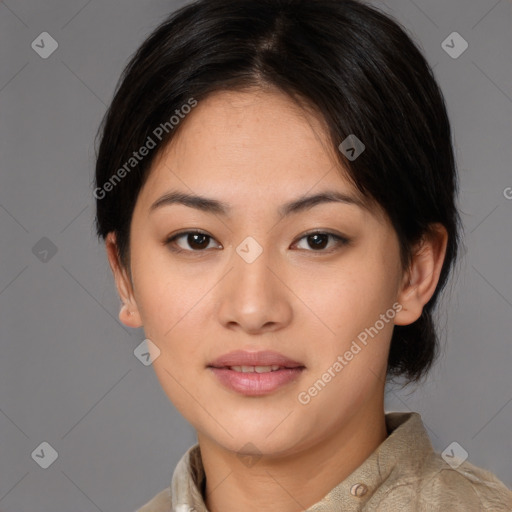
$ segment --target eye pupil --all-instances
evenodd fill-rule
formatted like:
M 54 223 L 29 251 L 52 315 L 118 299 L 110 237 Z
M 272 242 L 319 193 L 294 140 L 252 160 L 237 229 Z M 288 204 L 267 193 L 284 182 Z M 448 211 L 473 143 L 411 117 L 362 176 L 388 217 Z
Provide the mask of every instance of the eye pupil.
M 325 247 L 326 243 L 323 243 L 329 240 L 328 239 L 328 235 L 324 234 L 315 234 L 307 236 L 309 240 L 313 239 L 315 240 L 312 246 L 316 249 L 321 249 Z M 324 239 L 319 241 L 319 239 Z
M 191 247 L 196 247 L 203 248 L 208 246 L 208 235 L 200 234 L 195 233 L 197 234 L 189 234 L 188 237 L 188 242 Z M 197 243 L 197 238 L 198 238 L 204 242 L 202 243 L 201 242 Z M 205 242 L 207 243 L 205 244 L 203 243 Z

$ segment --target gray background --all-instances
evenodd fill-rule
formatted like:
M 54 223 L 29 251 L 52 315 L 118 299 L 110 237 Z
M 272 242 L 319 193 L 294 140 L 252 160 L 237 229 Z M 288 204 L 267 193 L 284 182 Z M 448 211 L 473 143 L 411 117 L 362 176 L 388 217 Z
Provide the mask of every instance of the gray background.
M 183 3 L 169 0 L 124 1 L 74 0 L 10 0 L 0 3 L 0 238 L 0 509 L 4 512 L 117 512 L 135 510 L 169 484 L 176 461 L 195 440 L 195 433 L 164 395 L 150 365 L 146 367 L 132 353 L 144 338 L 143 330 L 128 329 L 118 322 L 119 301 L 103 247 L 98 244 L 93 233 L 94 204 L 92 190 L 94 162 L 93 139 L 120 73 L 129 56 L 165 15 Z M 512 146 L 511 5 L 510 0 L 390 0 L 376 3 L 400 20 L 420 43 L 444 91 L 453 125 L 461 182 L 460 206 L 465 227 L 467 252 L 442 307 L 443 356 L 422 389 L 388 388 L 385 409 L 421 412 L 436 450 L 441 451 L 455 440 L 469 453 L 469 461 L 488 469 L 512 487 L 512 392 L 510 367 L 512 360 L 512 220 L 512 175 L 510 166 Z M 59 47 L 47 60 L 40 57 L 30 45 L 45 30 L 57 40 Z M 51 467 L 43 470 L 30 455 L 45 440 L 59 453 Z M 469 43 L 469 48 L 455 60 L 440 45 L 455 30 Z M 42 253 L 51 246 L 49 239 L 58 252 Z

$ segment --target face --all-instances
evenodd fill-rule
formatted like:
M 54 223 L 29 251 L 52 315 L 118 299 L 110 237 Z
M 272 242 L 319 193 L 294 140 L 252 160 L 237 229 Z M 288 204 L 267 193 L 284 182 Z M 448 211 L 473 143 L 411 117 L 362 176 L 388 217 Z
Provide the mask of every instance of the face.
M 366 206 L 346 177 L 330 147 L 322 122 L 279 92 L 218 92 L 198 104 L 185 120 L 181 131 L 156 161 L 138 198 L 131 225 L 131 317 L 121 317 L 131 327 L 143 325 L 146 336 L 160 351 L 152 364 L 165 393 L 199 434 L 234 452 L 250 441 L 264 454 L 291 453 L 326 437 L 370 407 L 381 407 L 388 352 L 403 276 L 396 233 L 382 212 Z M 216 203 L 185 204 L 159 199 L 174 192 L 211 198 Z M 225 366 L 251 366 L 250 362 L 279 366 L 275 373 L 266 368 L 247 374 Z M 247 360 L 217 360 L 233 351 L 248 351 Z M 249 359 L 261 351 L 272 351 L 287 359 L 268 358 Z M 304 202 L 307 197 L 324 194 L 324 200 Z

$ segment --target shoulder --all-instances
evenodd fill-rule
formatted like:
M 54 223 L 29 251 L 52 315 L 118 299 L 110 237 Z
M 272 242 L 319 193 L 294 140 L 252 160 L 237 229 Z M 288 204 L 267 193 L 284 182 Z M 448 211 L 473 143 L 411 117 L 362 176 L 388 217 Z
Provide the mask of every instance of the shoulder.
M 431 452 L 411 460 L 404 458 L 371 497 L 365 509 L 372 512 L 394 512 L 398 510 L 421 512 L 500 512 L 512 512 L 512 491 L 493 474 L 466 461 L 454 468 L 445 462 L 441 455 L 432 450 Z
M 170 486 L 160 492 L 147 503 L 137 510 L 136 512 L 171 512 L 171 501 Z
M 510 512 L 512 508 L 512 491 L 491 472 L 465 461 L 454 469 L 444 461 L 440 454 L 433 452 L 426 462 L 426 471 L 417 482 L 418 488 L 419 509 L 433 512 L 448 510 L 455 512 L 479 512 L 483 511 L 496 512 Z
M 491 472 L 471 464 L 468 460 L 460 461 L 452 451 L 452 458 L 446 459 L 433 449 L 419 413 L 388 413 L 385 418 L 390 435 L 376 452 L 377 466 L 376 472 L 382 476 L 383 482 L 370 498 L 368 510 L 382 512 L 401 510 L 413 510 L 417 512 L 482 512 L 512 512 L 512 491 Z

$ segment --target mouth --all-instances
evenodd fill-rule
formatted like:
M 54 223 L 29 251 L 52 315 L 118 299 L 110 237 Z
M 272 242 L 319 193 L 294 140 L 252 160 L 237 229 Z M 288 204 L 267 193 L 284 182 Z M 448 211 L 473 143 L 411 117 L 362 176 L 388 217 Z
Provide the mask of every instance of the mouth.
M 235 366 L 223 367 L 237 372 L 246 373 L 263 373 L 274 372 L 283 369 L 287 369 L 287 367 L 276 365 L 270 366 Z
M 306 368 L 303 364 L 288 358 L 279 353 L 267 351 L 263 352 L 236 351 L 222 356 L 207 366 L 207 369 L 211 371 L 219 383 L 230 390 L 246 396 L 259 396 L 271 393 L 297 380 Z
M 277 371 L 282 368 L 289 369 L 304 367 L 303 364 L 277 352 L 271 351 L 264 351 L 254 352 L 242 350 L 236 350 L 223 355 L 210 362 L 208 366 L 216 368 L 230 368 L 236 371 L 243 372 L 255 372 L 262 373 L 272 371 Z

